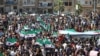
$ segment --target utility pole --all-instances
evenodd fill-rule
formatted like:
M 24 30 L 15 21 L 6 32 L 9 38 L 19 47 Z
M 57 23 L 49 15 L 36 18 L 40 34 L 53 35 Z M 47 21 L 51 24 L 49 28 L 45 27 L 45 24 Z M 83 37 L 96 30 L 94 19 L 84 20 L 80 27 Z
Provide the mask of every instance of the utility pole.
M 60 1 L 59 4 L 59 9 L 58 13 L 60 16 Z
M 96 12 L 97 2 L 97 0 L 93 0 L 93 8 L 94 12 Z

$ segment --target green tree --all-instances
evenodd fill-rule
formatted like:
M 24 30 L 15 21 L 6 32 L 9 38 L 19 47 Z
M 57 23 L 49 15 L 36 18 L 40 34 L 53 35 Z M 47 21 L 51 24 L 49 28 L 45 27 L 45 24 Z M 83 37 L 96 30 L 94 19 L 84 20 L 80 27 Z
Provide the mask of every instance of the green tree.
M 61 12 L 64 11 L 64 5 L 63 0 L 54 0 L 54 12 L 59 12 L 57 11 Z
M 79 14 L 83 11 L 82 8 L 81 4 L 79 3 L 77 3 L 78 7 L 78 10 L 75 11 Z
M 79 5 L 79 13 L 81 13 L 83 11 L 82 8 L 81 4 L 77 4 Z

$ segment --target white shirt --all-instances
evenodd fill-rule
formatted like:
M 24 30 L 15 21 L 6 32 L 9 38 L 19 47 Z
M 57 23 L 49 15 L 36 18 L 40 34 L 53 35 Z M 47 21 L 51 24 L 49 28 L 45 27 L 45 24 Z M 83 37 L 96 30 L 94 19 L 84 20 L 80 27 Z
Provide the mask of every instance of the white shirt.
M 76 45 L 76 47 L 78 50 L 82 48 L 82 46 L 80 45 Z
M 35 42 L 34 38 L 32 41 L 32 44 L 36 43 Z
M 32 27 L 35 27 L 35 24 L 32 24 Z
M 97 45 L 100 45 L 100 39 L 97 40 Z
M 91 50 L 89 54 L 89 56 L 97 56 L 98 52 L 94 50 Z
M 12 30 L 13 29 L 11 24 L 8 29 L 8 30 Z
M 65 42 L 62 46 L 64 47 L 64 50 L 67 46 L 67 45 Z
M 18 29 L 22 28 L 21 27 L 20 23 L 19 25 L 18 23 Z
M 12 51 L 10 53 L 11 56 L 16 56 L 16 52 Z
M 30 51 L 32 50 L 29 50 L 30 56 L 31 56 L 34 54 Z
M 85 23 L 82 19 L 81 24 L 85 25 Z

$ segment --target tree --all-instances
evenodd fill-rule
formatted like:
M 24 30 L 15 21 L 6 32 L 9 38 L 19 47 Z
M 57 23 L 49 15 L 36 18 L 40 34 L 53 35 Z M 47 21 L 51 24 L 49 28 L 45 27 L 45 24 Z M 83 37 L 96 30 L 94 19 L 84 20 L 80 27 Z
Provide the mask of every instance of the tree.
M 77 14 L 79 14 L 83 11 L 82 8 L 81 4 L 78 3 L 76 4 L 78 7 L 77 11 L 76 9 Z
M 54 12 L 59 12 L 57 11 L 61 12 L 64 11 L 64 5 L 63 0 L 54 0 Z

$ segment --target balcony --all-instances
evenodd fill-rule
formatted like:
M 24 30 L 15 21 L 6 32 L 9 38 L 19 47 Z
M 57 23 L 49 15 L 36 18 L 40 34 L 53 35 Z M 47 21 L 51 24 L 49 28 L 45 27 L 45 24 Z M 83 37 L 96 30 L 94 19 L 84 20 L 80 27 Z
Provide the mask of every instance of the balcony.
M 31 3 L 26 3 L 28 2 L 24 3 L 23 2 L 23 6 L 35 6 L 35 3 L 29 2 Z
M 23 0 L 23 6 L 35 6 L 35 0 Z
M 5 3 L 7 5 L 14 5 L 18 4 L 17 0 L 6 0 Z
M 53 3 L 44 2 L 40 2 L 42 3 L 39 3 L 39 8 L 52 8 L 53 7 Z

